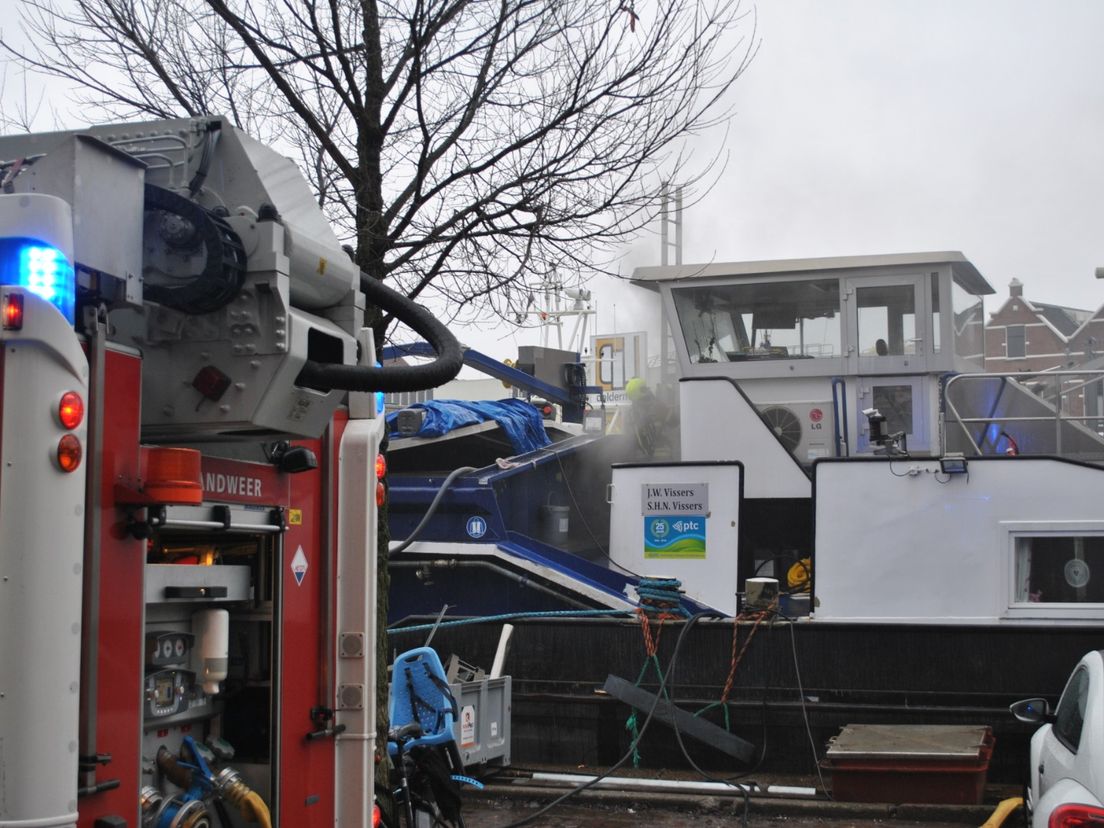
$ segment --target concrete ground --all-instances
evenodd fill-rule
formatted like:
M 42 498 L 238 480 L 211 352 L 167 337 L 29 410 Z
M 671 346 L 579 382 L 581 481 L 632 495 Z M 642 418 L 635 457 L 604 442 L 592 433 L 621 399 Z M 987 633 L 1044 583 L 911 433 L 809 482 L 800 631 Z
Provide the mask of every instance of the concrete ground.
M 614 828 L 646 826 L 650 828 L 730 828 L 734 826 L 767 826 L 771 828 L 946 828 L 976 828 L 987 820 L 1001 799 L 1019 794 L 1010 788 L 994 786 L 987 788 L 983 805 L 890 804 L 834 802 L 823 796 L 782 796 L 757 793 L 745 798 L 742 794 L 720 795 L 640 790 L 590 790 L 582 792 L 538 817 L 540 809 L 567 791 L 568 787 L 534 783 L 523 776 L 502 775 L 489 781 L 483 793 L 465 793 L 464 817 L 467 828 L 506 828 L 527 819 L 526 825 L 539 828 Z M 781 783 L 814 785 L 815 779 L 759 779 L 761 786 Z M 1005 819 L 1004 828 L 1020 828 L 1024 825 L 1022 807 Z
M 854 814 L 849 816 L 803 815 L 788 816 L 757 814 L 754 805 L 745 824 L 739 807 L 730 811 L 628 807 L 563 805 L 525 824 L 538 828 L 636 828 L 643 826 L 654 828 L 731 828 L 743 825 L 771 828 L 976 828 L 984 821 L 934 821 Z M 465 809 L 466 828 L 505 828 L 533 815 L 537 809 L 535 803 L 501 802 Z
M 648 809 L 609 809 L 593 807 L 564 806 L 525 824 L 534 828 L 638 828 L 732 828 L 743 825 L 741 814 L 736 813 L 724 814 L 714 812 L 700 813 L 689 811 L 656 811 Z M 752 811 L 746 824 L 751 828 L 976 828 L 981 822 L 938 822 L 897 819 L 874 819 L 862 817 L 777 817 L 758 816 Z M 507 828 L 531 815 L 536 809 L 522 805 L 500 803 L 493 806 L 465 811 L 466 828 Z

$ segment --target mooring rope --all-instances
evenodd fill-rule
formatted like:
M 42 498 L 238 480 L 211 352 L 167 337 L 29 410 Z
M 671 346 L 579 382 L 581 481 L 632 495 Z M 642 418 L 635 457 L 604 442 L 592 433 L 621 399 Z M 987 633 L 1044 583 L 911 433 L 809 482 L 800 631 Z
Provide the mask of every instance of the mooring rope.
M 475 624 L 492 623 L 530 618 L 567 617 L 630 616 L 637 611 L 630 608 L 625 609 L 585 610 L 537 611 L 509 613 L 460 619 L 438 623 L 431 623 L 402 627 L 392 627 L 387 630 L 388 635 L 410 632 L 421 632 L 436 628 L 442 628 Z

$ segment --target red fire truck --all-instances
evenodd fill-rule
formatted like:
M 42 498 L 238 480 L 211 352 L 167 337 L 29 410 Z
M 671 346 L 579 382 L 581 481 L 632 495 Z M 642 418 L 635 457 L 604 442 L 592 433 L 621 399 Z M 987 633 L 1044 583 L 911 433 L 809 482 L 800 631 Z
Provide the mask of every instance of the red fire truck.
M 196 828 L 237 825 L 358 828 L 372 824 L 374 748 L 376 506 L 382 494 L 382 391 L 433 387 L 453 376 L 461 364 L 458 344 L 430 314 L 360 273 L 326 221 L 294 164 L 216 117 L 0 137 L 0 799 L 0 828 L 60 826 L 87 828 Z M 437 348 L 436 362 L 409 368 L 377 368 L 364 312 L 373 304 L 398 317 Z

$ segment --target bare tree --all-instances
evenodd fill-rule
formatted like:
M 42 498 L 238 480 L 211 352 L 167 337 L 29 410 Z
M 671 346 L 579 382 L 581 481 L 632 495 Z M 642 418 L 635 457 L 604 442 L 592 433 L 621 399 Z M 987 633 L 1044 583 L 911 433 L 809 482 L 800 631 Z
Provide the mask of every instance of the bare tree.
M 655 216 L 664 178 L 687 184 L 708 174 L 714 155 L 691 168 L 683 140 L 728 117 L 723 98 L 754 53 L 754 17 L 741 11 L 738 0 L 56 0 L 21 0 L 27 47 L 0 37 L 0 46 L 26 68 L 67 79 L 80 89 L 78 100 L 87 119 L 221 115 L 265 141 L 296 154 L 327 214 L 353 246 L 361 269 L 463 321 L 521 311 L 532 287 L 548 274 L 599 269 L 621 244 Z M 387 522 L 381 518 L 379 548 L 379 730 L 386 733 Z M 381 340 L 390 320 L 375 324 Z
M 87 114 L 122 118 L 222 114 L 258 137 L 297 154 L 327 214 L 354 247 L 360 268 L 464 321 L 517 311 L 531 290 L 550 270 L 586 272 L 608 266 L 611 253 L 656 215 L 662 180 L 701 181 L 717 155 L 691 168 L 683 140 L 729 116 L 722 99 L 754 52 L 754 17 L 741 11 L 739 0 L 134 0 L 22 0 L 26 48 L 0 37 L 0 45 L 26 68 L 67 79 L 79 88 L 78 100 Z

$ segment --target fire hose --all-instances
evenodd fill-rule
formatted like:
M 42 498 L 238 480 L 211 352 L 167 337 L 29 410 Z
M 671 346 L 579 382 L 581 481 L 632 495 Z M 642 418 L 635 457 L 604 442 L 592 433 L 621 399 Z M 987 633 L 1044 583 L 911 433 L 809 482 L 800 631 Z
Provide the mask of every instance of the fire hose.
M 174 755 L 163 745 L 157 753 L 156 764 L 165 778 L 184 792 L 167 798 L 151 786 L 143 787 L 141 800 L 143 828 L 213 828 L 207 805 L 208 800 L 214 801 L 217 810 L 221 812 L 223 801 L 237 807 L 243 819 L 264 828 L 271 828 L 271 818 L 267 806 L 259 795 L 243 782 L 239 773 L 231 768 L 225 768 L 217 774 L 213 773 L 197 747 L 193 738 L 189 736 L 183 739 L 182 752 L 187 751 L 192 756 L 189 762 Z

